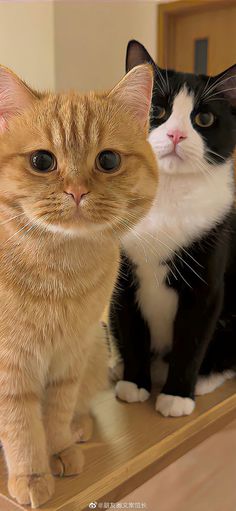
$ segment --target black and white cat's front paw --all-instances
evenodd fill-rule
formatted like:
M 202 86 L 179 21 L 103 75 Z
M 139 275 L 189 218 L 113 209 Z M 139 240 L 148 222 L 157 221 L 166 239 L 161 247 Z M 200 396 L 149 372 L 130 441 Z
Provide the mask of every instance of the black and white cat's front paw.
M 139 388 L 135 383 L 123 380 L 120 380 L 116 385 L 115 390 L 116 398 L 117 396 L 120 400 L 125 401 L 129 403 L 139 402 L 143 402 L 147 400 L 149 398 L 150 394 L 147 390 L 143 388 Z
M 171 416 L 172 417 L 179 417 L 187 415 L 190 415 L 193 411 L 195 407 L 195 402 L 193 399 L 185 397 L 170 395 L 162 393 L 158 395 L 156 402 L 156 411 L 160 412 L 163 416 L 167 417 Z

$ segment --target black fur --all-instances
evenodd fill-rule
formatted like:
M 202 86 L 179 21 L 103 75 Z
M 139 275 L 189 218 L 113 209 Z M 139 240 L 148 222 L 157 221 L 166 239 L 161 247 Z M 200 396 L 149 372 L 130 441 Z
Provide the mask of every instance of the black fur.
M 166 71 L 158 67 L 154 62 L 144 47 L 136 41 L 130 41 L 127 49 L 126 66 L 127 72 L 136 65 L 148 62 L 152 64 L 154 71 L 155 80 L 152 101 L 152 114 L 150 120 L 150 130 L 165 122 L 171 113 L 174 98 L 184 85 L 194 94 L 195 100 L 195 108 L 192 114 L 192 120 L 194 127 L 206 140 L 208 149 L 212 150 L 221 155 L 221 158 L 211 153 L 205 155 L 210 163 L 219 163 L 231 156 L 235 146 L 236 128 L 236 120 L 235 116 L 236 112 L 236 65 L 214 77 L 186 73 L 182 73 L 170 70 Z M 202 112 L 210 110 L 215 116 L 215 123 L 208 129 L 201 128 L 194 123 L 194 118 L 200 109 Z M 156 115 L 156 111 L 160 106 L 166 108 L 166 116 L 159 121 Z M 163 80 L 168 79 L 169 90 L 165 90 Z M 210 95 L 205 95 L 206 89 L 213 87 Z M 133 56 L 135 48 L 135 60 Z M 216 87 L 218 82 L 220 84 L 218 88 Z
M 135 269 L 132 265 L 131 261 L 123 254 L 118 285 L 114 294 L 110 310 L 110 328 L 115 338 L 117 339 L 119 351 L 124 362 L 124 380 L 136 383 L 139 388 L 144 388 L 150 392 L 151 388 L 150 363 L 151 362 L 150 339 L 150 335 L 148 326 L 142 316 L 141 312 L 136 303 L 137 282 L 135 274 Z
M 221 221 L 223 222 L 187 248 L 189 256 L 184 253 L 184 259 L 195 270 L 196 274 L 181 261 L 181 251 L 171 260 L 165 262 L 177 270 L 183 277 L 177 281 L 169 271 L 166 283 L 177 291 L 179 296 L 178 308 L 174 324 L 173 347 L 169 357 L 169 374 L 162 392 L 168 394 L 194 398 L 194 388 L 199 373 L 206 375 L 212 372 L 220 372 L 236 366 L 236 215 L 234 209 Z M 236 65 L 216 77 L 199 76 L 163 70 L 157 67 L 143 46 L 132 40 L 128 46 L 126 64 L 127 70 L 144 62 L 149 62 L 154 66 L 156 80 L 152 102 L 153 114 L 151 120 L 151 130 L 166 120 L 170 114 L 174 97 L 184 85 L 195 94 L 195 109 L 192 115 L 192 124 L 197 111 L 211 110 L 215 116 L 215 121 L 212 127 L 207 130 L 194 126 L 205 138 L 208 150 L 217 152 L 220 156 L 215 155 L 206 150 L 205 159 L 212 164 L 219 164 L 231 157 L 236 144 L 235 88 Z M 111 328 L 124 362 L 124 379 L 133 382 L 149 391 L 151 386 L 150 367 L 151 360 L 150 335 L 148 327 L 144 320 L 136 299 L 136 293 L 139 285 L 134 264 L 123 254 L 120 274 L 117 284 L 117 289 L 112 300 L 110 316 Z M 167 113 L 165 118 L 158 122 L 154 110 L 163 105 Z M 163 94 L 160 73 L 164 80 L 168 75 L 169 93 Z M 207 87 L 214 86 L 211 97 L 203 95 Z

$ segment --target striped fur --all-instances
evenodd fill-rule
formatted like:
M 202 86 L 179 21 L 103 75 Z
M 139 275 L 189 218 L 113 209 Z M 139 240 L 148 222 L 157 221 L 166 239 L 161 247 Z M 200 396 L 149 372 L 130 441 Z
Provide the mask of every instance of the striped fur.
M 121 234 L 147 212 L 155 193 L 157 178 L 155 158 L 147 141 L 147 124 L 141 124 L 130 106 L 119 100 L 116 86 L 116 96 L 92 93 L 84 96 L 75 93 L 61 94 L 36 94 L 29 91 L 28 106 L 6 117 L 7 127 L 0 137 L 0 403 L 0 435 L 4 448 L 9 474 L 9 492 L 21 504 L 31 504 L 34 508 L 49 499 L 53 492 L 53 478 L 51 474 L 66 475 L 77 474 L 82 469 L 83 461 L 79 447 L 73 445 L 79 434 L 78 417 L 88 415 L 91 398 L 107 383 L 107 356 L 103 330 L 100 324 L 101 315 L 110 298 L 116 277 L 119 263 L 119 241 Z M 37 149 L 46 149 L 56 154 L 58 170 L 47 174 L 36 173 L 30 167 L 29 154 Z M 97 154 L 107 148 L 119 151 L 123 160 L 119 171 L 109 175 L 96 171 L 94 162 Z M 76 187 L 82 184 L 87 186 L 90 192 L 78 208 L 73 200 L 64 190 L 69 185 Z M 150 70 L 144 66 L 144 74 L 150 75 Z M 25 90 L 24 85 L 17 82 L 16 86 Z M 17 89 L 18 100 L 22 91 Z

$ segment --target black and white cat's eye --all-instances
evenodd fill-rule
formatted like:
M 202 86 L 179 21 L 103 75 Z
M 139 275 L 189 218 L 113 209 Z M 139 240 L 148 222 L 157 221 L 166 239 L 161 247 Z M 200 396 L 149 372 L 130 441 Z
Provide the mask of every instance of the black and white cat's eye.
M 194 120 L 197 125 L 203 128 L 207 128 L 213 125 L 215 118 L 212 112 L 200 112 L 196 115 Z
M 45 150 L 40 150 L 33 152 L 30 156 L 30 163 L 33 170 L 38 172 L 47 173 L 52 171 L 56 169 L 57 165 L 57 161 L 55 156 L 49 151 Z
M 162 119 L 164 118 L 166 114 L 166 110 L 165 108 L 160 106 L 156 106 L 155 109 L 154 113 L 154 117 L 157 119 Z
M 104 150 L 97 155 L 95 162 L 97 170 L 101 172 L 107 173 L 111 173 L 115 172 L 119 169 L 121 162 L 121 158 L 120 154 L 114 151 L 110 150 Z

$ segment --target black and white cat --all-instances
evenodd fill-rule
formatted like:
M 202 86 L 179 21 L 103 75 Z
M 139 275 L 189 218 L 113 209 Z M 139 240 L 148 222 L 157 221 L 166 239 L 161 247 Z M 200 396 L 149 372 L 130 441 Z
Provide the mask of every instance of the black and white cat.
M 209 392 L 234 375 L 233 369 L 236 364 L 236 217 L 234 209 L 234 188 L 233 153 L 236 143 L 236 65 L 215 77 L 199 76 L 163 70 L 156 65 L 144 47 L 136 41 L 130 41 L 127 51 L 127 70 L 144 62 L 151 62 L 155 72 L 155 86 L 153 94 L 151 125 L 149 139 L 158 160 L 160 175 L 158 193 L 149 214 L 124 238 L 122 266 L 110 310 L 110 327 L 123 363 L 114 369 L 122 369 L 115 393 L 120 399 L 130 402 L 147 400 L 151 387 L 151 361 L 154 353 L 169 361 L 168 372 L 164 386 L 156 402 L 156 410 L 167 416 L 178 416 L 190 414 L 194 408 L 194 395 Z

